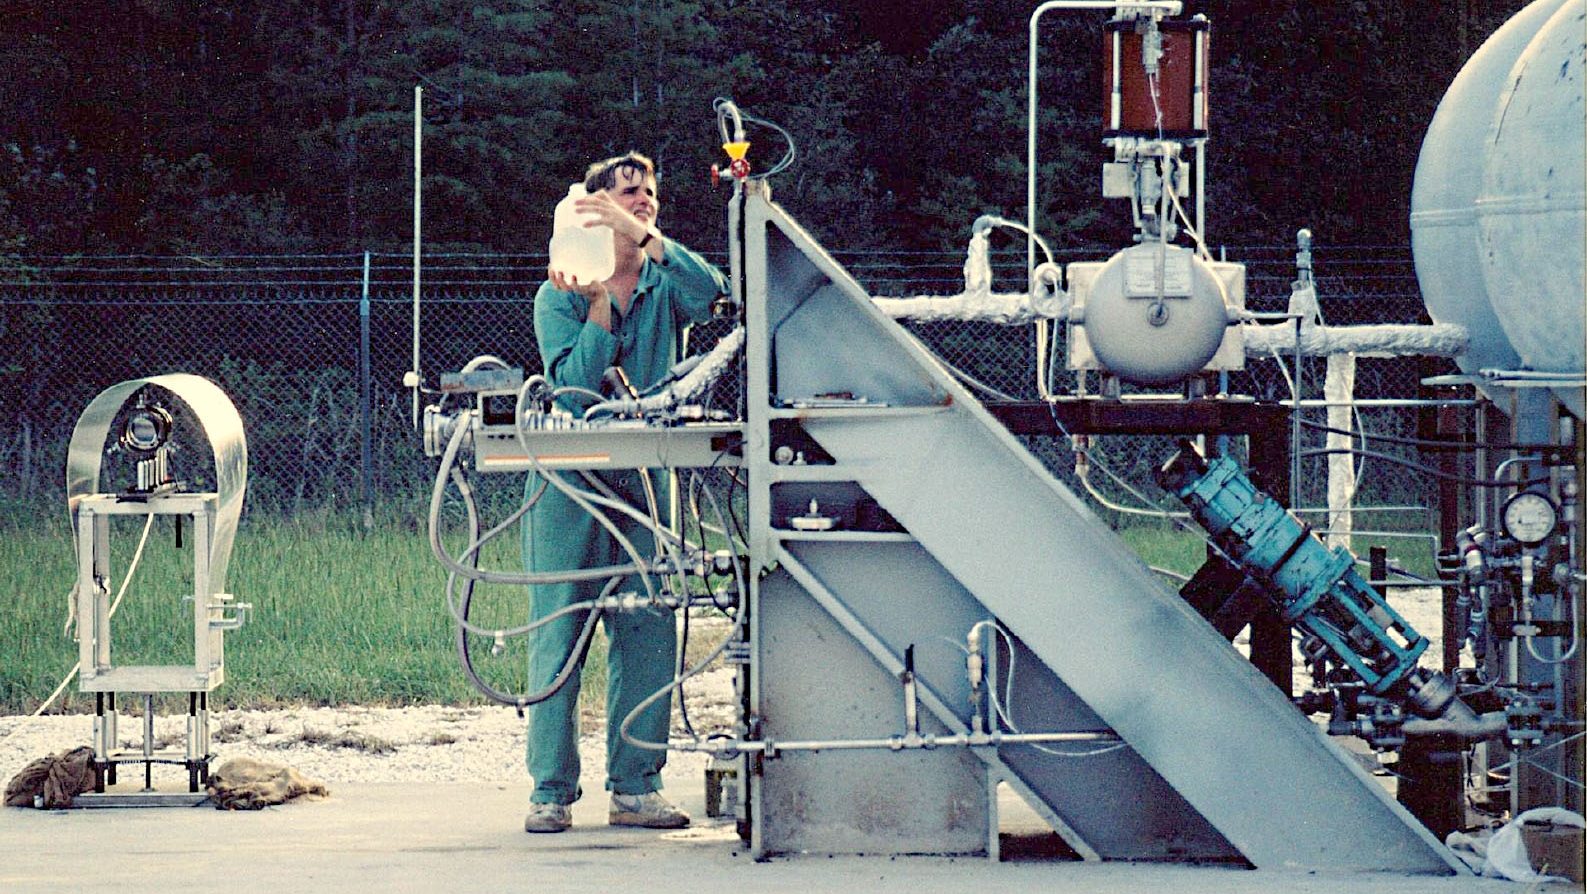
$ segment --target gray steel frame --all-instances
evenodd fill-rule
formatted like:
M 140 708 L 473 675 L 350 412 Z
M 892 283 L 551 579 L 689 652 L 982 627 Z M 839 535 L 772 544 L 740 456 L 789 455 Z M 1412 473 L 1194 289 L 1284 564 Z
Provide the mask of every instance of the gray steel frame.
M 1000 778 L 1018 789 L 1083 857 L 1243 861 L 1258 866 L 1448 873 L 1465 871 L 1459 862 L 1172 591 L 903 330 L 876 310 L 864 290 L 753 181 L 730 206 L 735 282 L 743 290 L 747 333 L 746 444 L 751 550 L 749 710 L 752 728 L 765 738 L 869 737 L 898 731 L 904 714 L 901 684 L 887 682 L 913 644 L 922 705 L 938 727 L 959 732 L 971 721 L 962 662 L 942 641 L 962 642 L 971 624 L 993 617 L 1012 634 L 1019 661 L 1007 698 L 1018 721 L 1035 731 L 1110 728 L 1128 747 L 1087 757 L 1054 755 L 1026 744 L 976 750 L 979 767 L 950 753 L 814 753 L 758 759 L 748 779 L 754 855 L 805 850 L 836 852 L 996 851 L 996 813 L 987 796 Z M 793 420 L 835 460 L 828 466 L 779 466 L 772 462 L 774 420 Z M 908 532 L 843 530 L 871 498 Z M 833 532 L 795 531 L 788 522 L 814 500 L 840 523 Z M 794 407 L 808 398 L 844 394 L 867 399 L 849 406 Z M 973 807 L 962 802 L 974 790 L 986 801 Z

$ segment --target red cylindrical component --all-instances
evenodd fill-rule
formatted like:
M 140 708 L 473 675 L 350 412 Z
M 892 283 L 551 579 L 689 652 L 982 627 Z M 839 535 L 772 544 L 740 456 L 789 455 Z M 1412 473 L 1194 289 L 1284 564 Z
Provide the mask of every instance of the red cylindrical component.
M 1209 23 L 1204 19 L 1158 21 L 1162 53 L 1158 60 L 1155 79 L 1149 76 L 1141 55 L 1148 25 L 1145 19 L 1111 21 L 1106 25 L 1104 47 L 1104 116 L 1106 137 L 1134 136 L 1148 138 L 1195 139 L 1207 136 L 1208 103 L 1207 99 Z

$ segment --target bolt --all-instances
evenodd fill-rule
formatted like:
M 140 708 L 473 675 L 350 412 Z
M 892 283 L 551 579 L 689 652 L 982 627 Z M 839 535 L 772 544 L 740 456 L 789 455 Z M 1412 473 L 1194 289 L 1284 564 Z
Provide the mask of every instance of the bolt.
M 1147 320 L 1153 326 L 1160 327 L 1167 323 L 1169 316 L 1168 308 L 1165 302 L 1160 300 L 1152 302 L 1148 309 Z

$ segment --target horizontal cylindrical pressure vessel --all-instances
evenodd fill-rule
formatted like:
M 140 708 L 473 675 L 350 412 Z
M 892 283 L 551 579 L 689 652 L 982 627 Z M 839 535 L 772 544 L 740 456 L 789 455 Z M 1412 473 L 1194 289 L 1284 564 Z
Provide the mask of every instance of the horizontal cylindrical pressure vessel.
M 1217 352 L 1229 323 L 1229 312 L 1218 275 L 1189 248 L 1151 241 L 1122 250 L 1103 265 L 1085 299 L 1083 317 L 1086 338 L 1100 363 L 1108 370 L 1129 382 L 1156 385 L 1178 382 L 1200 372 Z

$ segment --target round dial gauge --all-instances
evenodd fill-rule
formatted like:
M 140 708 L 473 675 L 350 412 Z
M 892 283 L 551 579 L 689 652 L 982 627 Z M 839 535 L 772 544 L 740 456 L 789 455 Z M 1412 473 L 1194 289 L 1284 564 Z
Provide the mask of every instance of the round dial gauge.
M 1542 543 L 1554 531 L 1557 521 L 1557 508 L 1547 496 L 1534 492 L 1524 492 L 1513 495 L 1503 506 L 1501 515 L 1504 533 L 1524 546 L 1535 546 Z

